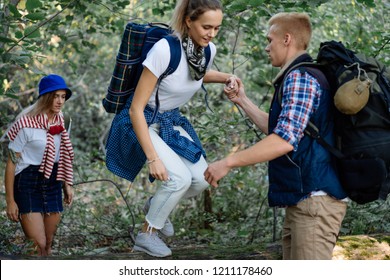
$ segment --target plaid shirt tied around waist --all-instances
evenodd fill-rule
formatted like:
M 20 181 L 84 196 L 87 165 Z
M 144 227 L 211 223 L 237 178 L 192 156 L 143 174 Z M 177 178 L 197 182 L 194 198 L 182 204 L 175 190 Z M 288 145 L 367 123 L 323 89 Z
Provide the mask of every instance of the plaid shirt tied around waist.
M 116 175 L 133 182 L 136 177 L 143 167 L 146 161 L 146 157 L 139 143 L 133 128 L 128 112 L 130 100 L 118 115 L 113 119 L 106 146 L 106 164 L 108 169 Z M 160 130 L 159 134 L 163 141 L 176 153 L 180 156 L 185 158 L 193 163 L 197 162 L 202 155 L 206 158 L 206 154 L 195 131 L 187 118 L 181 115 L 179 109 L 176 109 L 162 113 L 158 112 L 153 122 L 160 125 Z M 150 124 L 155 110 L 147 106 L 144 111 L 144 113 L 147 123 Z M 173 126 L 180 126 L 189 134 L 193 141 L 185 137 L 180 135 L 179 131 L 175 130 Z M 150 181 L 153 181 L 153 178 L 149 177 Z

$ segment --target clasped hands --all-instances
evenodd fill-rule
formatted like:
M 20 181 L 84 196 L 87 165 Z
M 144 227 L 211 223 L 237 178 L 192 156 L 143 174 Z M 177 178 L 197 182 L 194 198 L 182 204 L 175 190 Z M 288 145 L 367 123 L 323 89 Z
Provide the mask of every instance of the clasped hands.
M 233 75 L 226 80 L 224 88 L 225 95 L 231 100 L 238 96 L 239 90 L 239 78 Z

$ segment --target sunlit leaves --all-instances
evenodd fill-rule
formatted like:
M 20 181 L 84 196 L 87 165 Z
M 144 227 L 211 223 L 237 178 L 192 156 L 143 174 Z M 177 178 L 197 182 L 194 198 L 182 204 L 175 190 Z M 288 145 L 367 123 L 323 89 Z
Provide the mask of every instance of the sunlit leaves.
M 356 0 L 356 1 L 364 4 L 369 7 L 376 7 L 375 1 L 373 0 Z
M 24 32 L 24 36 L 25 36 L 31 39 L 32 38 L 36 38 L 40 37 L 40 33 L 38 28 L 36 27 L 38 26 L 29 26 L 25 28 Z
M 12 16 L 16 18 L 20 18 L 22 16 L 16 7 L 17 6 L 15 6 L 11 4 L 8 5 L 9 11 L 10 11 Z
M 30 13 L 25 16 L 25 18 L 27 18 L 34 21 L 38 20 L 42 20 L 45 19 L 46 15 L 46 14 L 42 12 L 39 12 L 35 13 Z
M 12 43 L 15 41 L 12 39 L 7 37 L 1 36 L 0 37 L 0 42 L 8 43 Z
M 26 3 L 26 8 L 28 12 L 30 12 L 34 11 L 34 10 L 42 7 L 42 4 L 40 0 L 27 0 Z
M 10 53 L 4 54 L 3 57 L 2 56 L 4 62 L 18 65 L 25 67 L 24 66 L 28 65 L 31 60 L 31 56 L 29 53 L 22 51 L 23 52 Z

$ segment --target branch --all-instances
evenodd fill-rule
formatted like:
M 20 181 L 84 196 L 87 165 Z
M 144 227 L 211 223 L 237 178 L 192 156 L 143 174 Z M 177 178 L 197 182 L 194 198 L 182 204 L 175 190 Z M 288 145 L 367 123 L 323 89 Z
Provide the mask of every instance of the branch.
M 126 203 L 127 208 L 132 218 L 132 227 L 130 230 L 130 236 L 133 243 L 133 244 L 135 243 L 135 239 L 133 234 L 135 227 L 135 219 L 134 214 L 131 210 L 131 208 L 129 204 L 122 191 L 121 190 L 120 186 L 111 180 L 107 179 L 98 179 L 96 180 L 79 182 L 74 184 L 73 186 L 97 182 L 108 182 L 112 184 L 116 187 L 125 203 Z
M 232 52 L 233 59 L 232 63 L 233 65 L 232 74 L 234 74 L 235 70 L 235 62 L 234 55 L 236 52 L 237 47 L 240 34 L 240 22 L 239 22 L 237 27 L 237 31 L 233 47 Z
M 390 37 L 381 47 L 377 52 L 375 56 L 373 57 L 376 58 L 379 54 L 383 49 L 384 49 L 386 45 L 390 43 Z
M 128 18 L 129 14 L 125 13 L 122 13 L 113 9 L 114 8 L 111 8 L 107 5 L 101 2 L 102 1 L 94 0 L 96 1 L 91 1 L 93 2 L 104 7 L 106 9 L 112 13 L 114 13 L 118 15 L 123 16 L 123 18 L 127 18 L 125 19 L 129 21 L 134 21 L 138 19 L 141 19 L 137 17 L 135 18 L 128 19 L 130 18 Z
M 8 21 L 6 25 L 5 23 L 2 28 L 2 33 L 4 37 L 7 37 L 9 30 L 10 24 Z M 5 18 L 8 17 L 10 11 L 7 5 L 5 5 L 3 13 L 0 12 L 0 16 Z M 17 6 L 20 0 L 11 0 L 10 3 L 11 5 L 16 6 Z M 4 43 L 0 43 L 0 48 L 2 49 L 4 47 Z
M 255 219 L 255 220 L 252 233 L 249 242 L 250 244 L 253 243 L 256 232 L 256 225 L 258 225 L 258 221 L 260 217 L 263 207 L 264 206 L 267 199 L 267 196 L 265 196 L 262 200 L 260 205 L 259 210 Z M 275 225 L 275 220 L 274 222 L 274 227 Z
M 37 27 L 27 34 L 25 35 L 21 38 L 11 47 L 7 50 L 6 49 L 5 54 L 8 53 L 14 48 L 19 45 L 20 42 L 43 26 L 45 25 L 60 14 L 68 8 L 68 7 L 76 2 L 78 2 L 78 0 L 76 0 L 74 1 L 69 3 L 61 10 L 56 13 L 48 19 L 40 23 Z
M 35 92 L 36 90 L 37 89 L 34 88 L 30 89 L 20 92 L 14 94 L 14 95 L 19 96 L 29 95 Z

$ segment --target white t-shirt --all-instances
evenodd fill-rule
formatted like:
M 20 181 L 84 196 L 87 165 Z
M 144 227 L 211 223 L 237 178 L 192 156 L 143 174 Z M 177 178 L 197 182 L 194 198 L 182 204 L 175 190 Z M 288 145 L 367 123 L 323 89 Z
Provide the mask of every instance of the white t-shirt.
M 181 59 L 176 71 L 164 78 L 161 83 L 159 89 L 160 112 L 162 112 L 176 108 L 181 106 L 188 102 L 192 97 L 201 87 L 203 79 L 197 81 L 192 79 L 190 75 L 187 59 L 183 48 L 181 46 Z M 170 53 L 169 44 L 166 39 L 161 39 L 152 47 L 143 63 L 144 67 L 146 67 L 158 78 L 168 67 L 170 59 Z M 216 46 L 211 42 L 209 43 L 211 52 L 210 61 L 207 67 L 207 71 L 211 68 L 216 52 Z M 155 108 L 156 105 L 155 100 L 156 86 L 148 103 L 150 107 Z
M 47 139 L 46 130 L 42 129 L 30 128 L 22 128 L 18 133 L 14 140 L 10 142 L 8 147 L 15 152 L 21 153 L 21 156 L 17 164 L 16 163 L 15 175 L 19 174 L 19 173 L 30 165 L 40 165 L 42 161 L 46 145 Z M 59 151 L 61 140 L 61 133 L 53 136 L 54 137 L 55 151 L 55 162 L 59 162 Z

